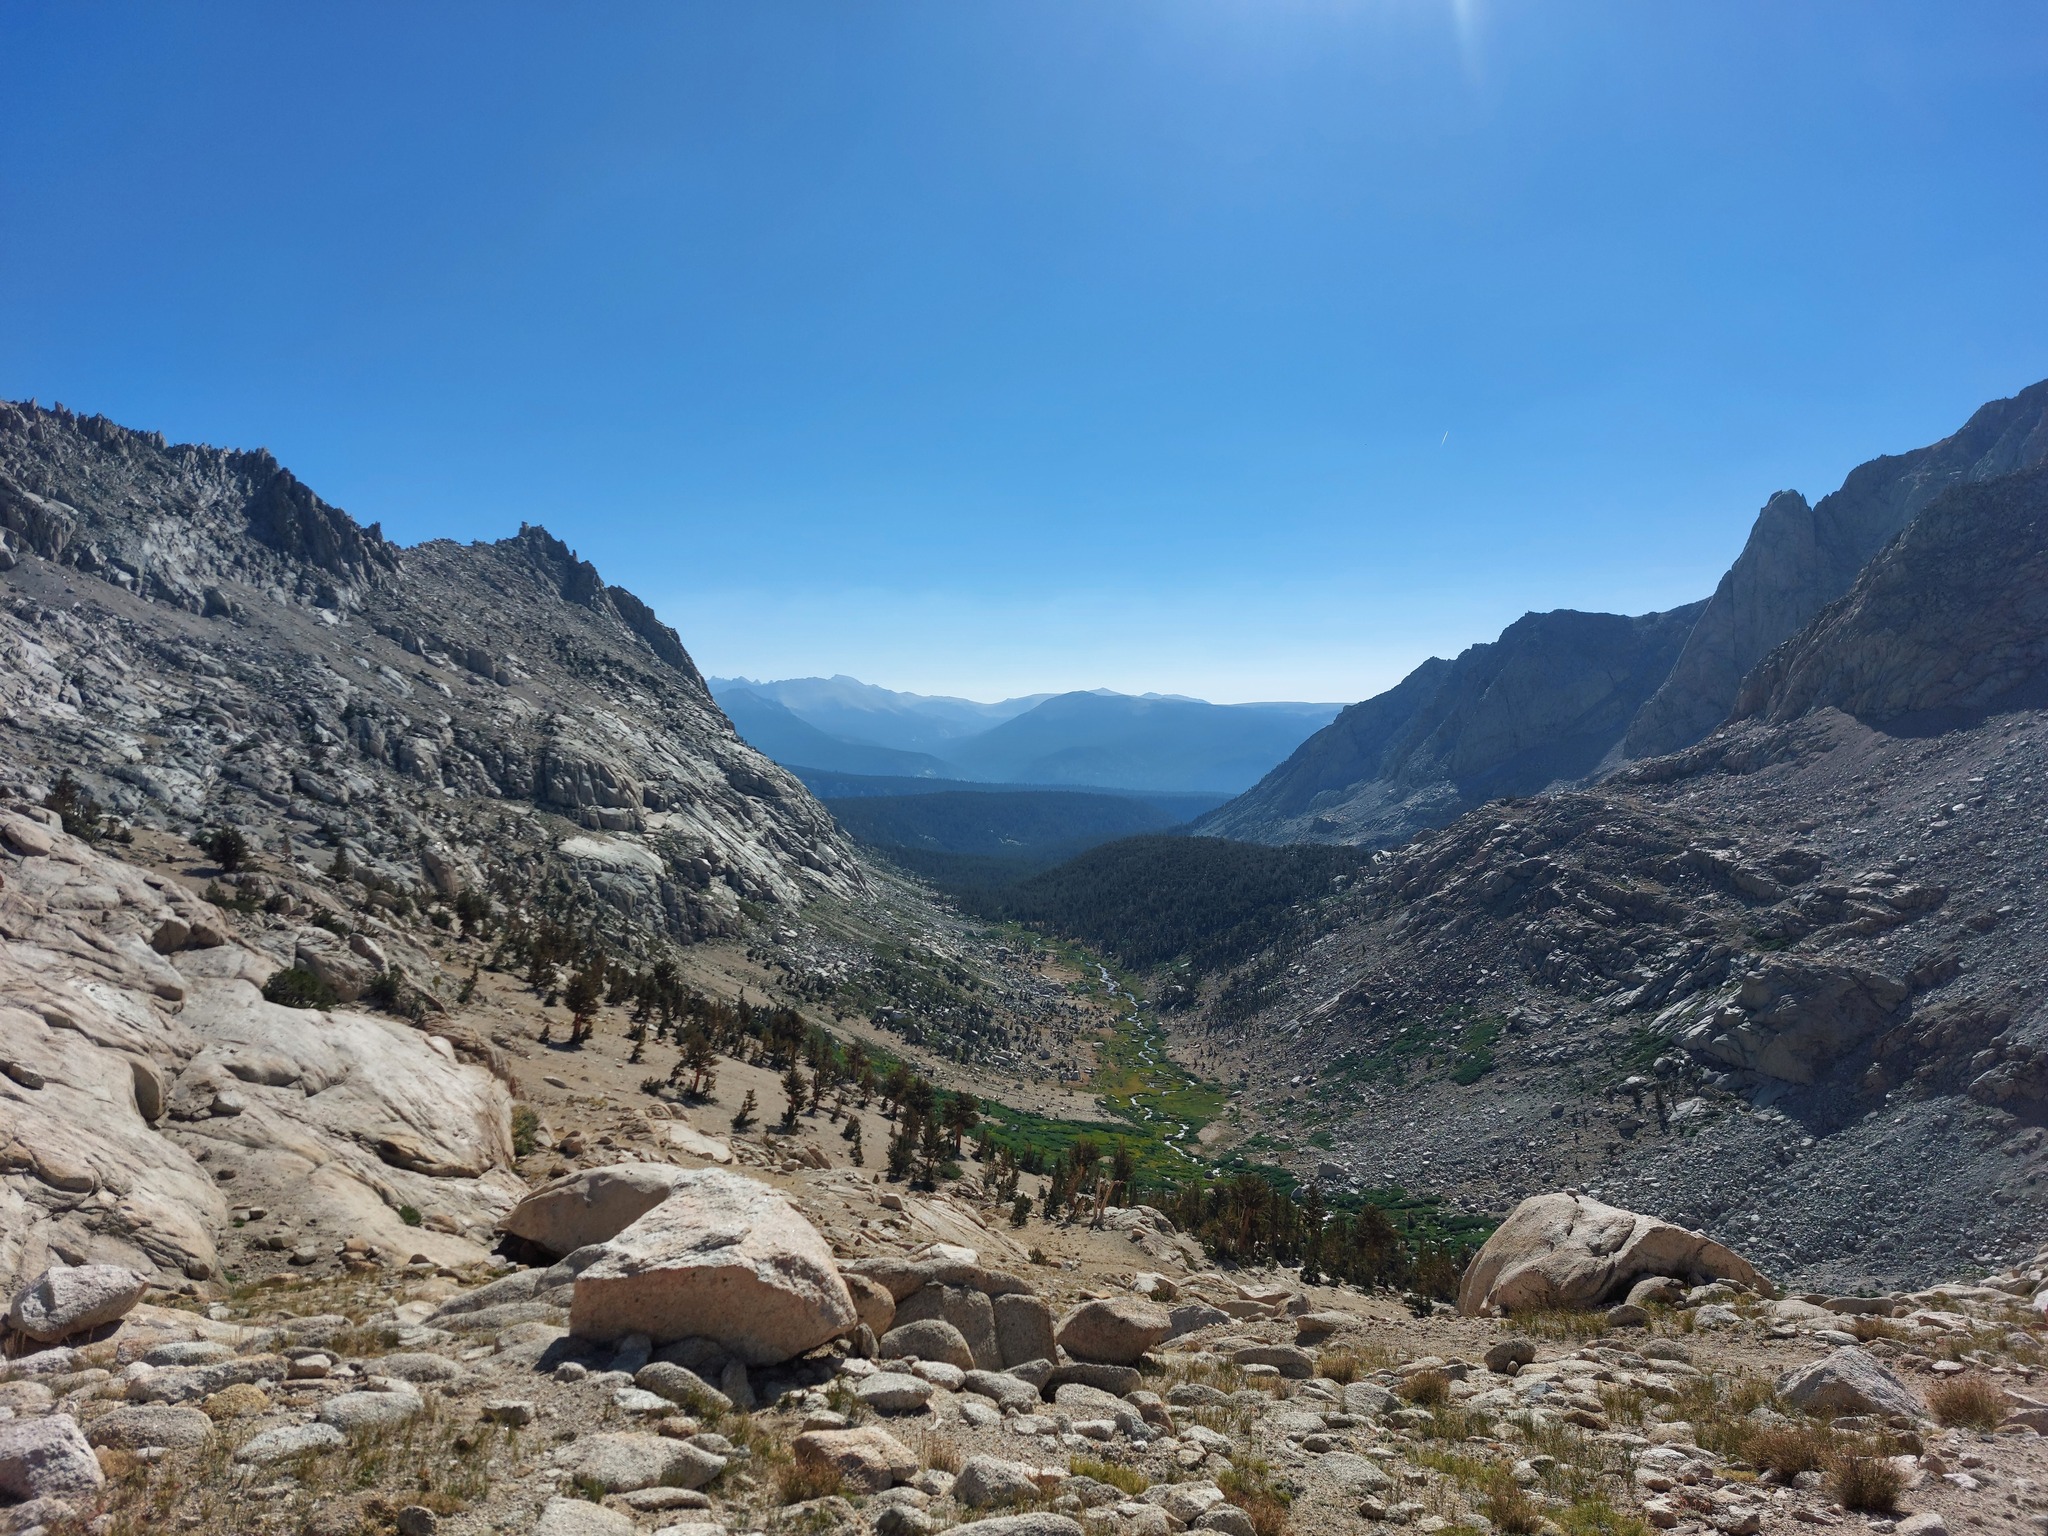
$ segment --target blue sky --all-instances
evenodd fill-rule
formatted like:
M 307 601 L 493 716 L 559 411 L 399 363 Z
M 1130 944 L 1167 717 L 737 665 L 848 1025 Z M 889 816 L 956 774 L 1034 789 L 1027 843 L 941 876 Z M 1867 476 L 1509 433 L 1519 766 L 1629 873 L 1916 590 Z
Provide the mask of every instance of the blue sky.
M 1858 460 L 1943 436 L 1980 403 L 2048 374 L 2048 15 L 2040 5 L 1429 0 L 557 5 L 12 4 L 0 14 L 0 394 L 55 400 L 184 439 L 269 447 L 326 496 L 402 539 L 496 537 L 539 520 L 658 607 L 709 671 L 760 676 L 846 672 L 895 687 L 979 696 L 1101 685 L 1220 698 L 1358 698 L 1538 607 L 1666 607 L 1707 593 L 1771 490 L 1826 491 Z

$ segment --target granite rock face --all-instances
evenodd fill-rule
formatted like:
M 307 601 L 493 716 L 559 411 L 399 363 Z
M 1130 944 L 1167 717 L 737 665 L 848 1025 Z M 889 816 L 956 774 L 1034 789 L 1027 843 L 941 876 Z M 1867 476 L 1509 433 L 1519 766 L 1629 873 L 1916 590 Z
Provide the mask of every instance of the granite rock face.
M 1772 652 L 1744 681 L 1733 711 L 1739 717 L 1785 722 L 1822 708 L 1835 708 L 1874 725 L 1933 724 L 1974 717 L 2015 701 L 2037 702 L 2048 661 L 2048 469 L 2038 468 L 1991 482 L 1966 484 L 1941 495 L 1860 573 L 1851 589 L 1800 634 Z
M 82 1295 L 69 1266 L 108 1266 L 173 1283 L 210 1277 L 219 1265 L 214 1240 L 231 1219 L 222 1188 L 231 1180 L 238 1199 L 283 1206 L 341 1230 L 459 1263 L 482 1255 L 481 1242 L 524 1187 L 511 1173 L 510 1094 L 490 1070 L 463 1060 L 449 1040 L 382 1016 L 283 1007 L 265 1000 L 259 985 L 289 958 L 225 936 L 225 916 L 177 883 L 116 859 L 51 825 L 51 813 L 21 805 L 0 809 L 0 1032 L 11 1070 L 0 1077 L 0 1126 L 15 1150 L 0 1173 L 0 1270 L 22 1283 L 51 1269 L 50 1295 L 30 1286 L 16 1302 L 29 1329 L 72 1328 L 136 1295 L 133 1279 Z M 211 942 L 162 954 L 155 943 L 170 929 Z M 421 1228 L 403 1222 L 403 1206 L 421 1214 Z M 288 927 L 269 942 L 290 943 Z
M 1627 731 L 1621 755 L 1632 759 L 1683 749 L 1713 730 L 1736 706 L 1744 677 L 1777 646 L 1794 636 L 1854 583 L 1860 570 L 1944 491 L 2013 474 L 2048 461 L 2048 381 L 1980 408 L 1958 433 L 1920 450 L 1871 460 L 1851 472 L 1840 489 L 1811 508 L 1797 492 L 1780 492 L 1765 504 L 1743 550 L 1709 600 L 1672 671 Z
M 737 739 L 673 630 L 538 526 L 491 544 L 430 543 L 402 549 L 325 502 L 267 455 L 182 445 L 70 412 L 0 402 L 0 523 L 14 560 L 0 581 L 0 774 L 42 792 L 67 769 L 119 818 L 183 832 L 227 823 L 266 847 L 324 826 L 362 867 L 398 887 L 452 896 L 497 874 L 565 882 L 598 926 L 688 939 L 735 929 L 741 899 L 783 904 L 859 890 L 862 878 L 837 827 L 798 782 Z M 551 836 L 541 814 L 580 824 L 581 835 Z

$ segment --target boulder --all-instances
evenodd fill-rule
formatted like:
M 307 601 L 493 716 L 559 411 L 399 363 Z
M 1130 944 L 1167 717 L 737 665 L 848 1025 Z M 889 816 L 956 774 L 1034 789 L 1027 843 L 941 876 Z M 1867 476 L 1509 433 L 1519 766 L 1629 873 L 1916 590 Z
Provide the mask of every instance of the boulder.
M 122 1266 L 106 1264 L 70 1265 L 53 1264 L 14 1294 L 7 1313 L 8 1326 L 40 1342 L 50 1343 L 117 1321 L 135 1307 L 147 1288 L 143 1276 Z
M 892 1327 L 937 1318 L 953 1325 L 967 1343 L 972 1356 L 971 1366 L 986 1369 L 1000 1369 L 1004 1363 L 1000 1352 L 991 1299 L 981 1291 L 962 1286 L 928 1285 L 897 1304 Z
M 1316 1345 L 1357 1322 L 1351 1314 L 1331 1311 L 1321 1311 L 1304 1314 L 1296 1320 L 1296 1343 L 1303 1345 Z
M 547 1183 L 519 1202 L 503 1219 L 500 1229 L 559 1256 L 584 1247 L 607 1242 L 667 1198 L 686 1171 L 666 1164 L 637 1162 L 611 1165 L 575 1172 Z
M 692 1412 L 709 1414 L 730 1412 L 734 1405 L 729 1398 L 686 1367 L 667 1361 L 654 1361 L 642 1367 L 634 1376 L 636 1387 L 655 1394 Z
M 174 1406 L 122 1406 L 91 1421 L 85 1430 L 90 1444 L 130 1450 L 153 1446 L 182 1450 L 195 1449 L 207 1443 L 213 1431 L 212 1418 L 200 1410 Z
M 973 1370 L 965 1373 L 962 1385 L 965 1391 L 990 1399 L 1003 1409 L 1021 1412 L 1034 1412 L 1042 1402 L 1039 1389 L 1028 1382 L 1008 1373 Z
M 710 1337 L 748 1365 L 778 1364 L 848 1331 L 859 1323 L 855 1305 L 822 1237 L 778 1192 L 754 1179 L 717 1168 L 681 1170 L 668 1197 L 611 1238 L 600 1257 L 575 1276 L 571 1313 L 571 1332 L 588 1339 L 611 1343 L 638 1332 L 659 1343 L 695 1336 Z
M 842 1270 L 842 1277 L 853 1300 L 859 1320 L 870 1328 L 877 1338 L 887 1333 L 895 1324 L 897 1303 L 892 1293 L 879 1282 L 865 1275 Z
M 1049 1511 L 1036 1511 L 988 1518 L 950 1527 L 946 1536 L 1086 1536 L 1082 1525 L 1069 1516 Z
M 327 1400 L 318 1411 L 317 1419 L 346 1433 L 394 1428 L 423 1412 L 424 1403 L 419 1393 L 409 1386 L 392 1381 L 388 1390 L 347 1392 Z
M 1084 1302 L 1068 1313 L 1059 1323 L 1056 1333 L 1058 1344 L 1079 1360 L 1131 1366 L 1148 1350 L 1172 1335 L 1172 1319 L 1165 1309 L 1137 1298 L 1123 1297 Z
M 1486 1350 L 1482 1362 L 1488 1370 L 1500 1374 L 1510 1374 L 1535 1360 L 1537 1349 L 1535 1342 L 1525 1337 L 1513 1336 L 1497 1341 Z
M 1057 1360 L 1056 1332 L 1052 1311 L 1045 1299 L 1033 1294 L 1015 1293 L 995 1297 L 992 1304 L 996 1339 L 1002 1367 L 1007 1368 L 1040 1359 Z
M 1232 1361 L 1239 1366 L 1261 1365 L 1276 1368 L 1282 1377 L 1306 1381 L 1316 1374 L 1314 1357 L 1300 1347 L 1281 1345 L 1254 1345 L 1237 1348 L 1231 1352 Z
M 1873 1357 L 1858 1348 L 1845 1346 L 1810 1364 L 1787 1373 L 1778 1384 L 1778 1392 L 1795 1407 L 1817 1415 L 1899 1414 L 1916 1419 L 1926 1412 L 1909 1387 Z
M 1468 1315 L 1547 1307 L 1589 1309 L 1621 1296 L 1645 1276 L 1667 1276 L 1694 1285 L 1722 1279 L 1763 1292 L 1770 1284 L 1745 1258 L 1707 1237 L 1653 1217 L 1628 1212 L 1567 1191 L 1525 1199 L 1485 1243 L 1468 1268 L 1460 1286 L 1459 1309 Z
M 953 1365 L 963 1370 L 974 1369 L 976 1364 L 967 1340 L 951 1323 L 934 1318 L 896 1326 L 880 1339 L 879 1346 L 880 1356 L 885 1359 L 914 1358 L 920 1360 L 934 1360 Z
M 251 1464 L 263 1465 L 294 1458 L 300 1455 L 337 1450 L 347 1442 L 342 1431 L 329 1424 L 316 1423 L 283 1425 L 260 1433 L 250 1439 L 235 1454 L 235 1461 Z
M 934 1389 L 932 1383 L 918 1376 L 899 1372 L 881 1371 L 863 1379 L 855 1386 L 855 1396 L 870 1408 L 883 1413 L 911 1413 L 921 1411 L 929 1401 Z
M 1171 1329 L 1170 1337 L 1176 1338 L 1199 1329 L 1231 1321 L 1230 1314 L 1213 1305 L 1191 1301 L 1171 1308 L 1169 1314 Z
M 791 1448 L 798 1465 L 831 1467 L 849 1489 L 876 1494 L 917 1475 L 920 1459 L 890 1433 L 873 1426 L 838 1430 L 811 1431 L 798 1436 Z
M 67 1414 L 50 1415 L 0 1422 L 0 1494 L 16 1502 L 48 1497 L 67 1499 L 95 1496 L 104 1484 L 104 1475 L 92 1448 L 73 1417 Z
M 965 1507 L 977 1509 L 1035 1499 L 1039 1493 L 1036 1468 L 987 1454 L 977 1454 L 966 1459 L 955 1478 L 951 1496 Z
M 589 1435 L 577 1443 L 573 1470 L 576 1477 L 611 1493 L 661 1486 L 700 1488 L 726 1466 L 725 1458 L 684 1441 L 644 1433 L 626 1432 Z
M 638 1528 L 628 1515 L 579 1499 L 557 1497 L 549 1500 L 533 1530 L 533 1536 L 637 1536 Z

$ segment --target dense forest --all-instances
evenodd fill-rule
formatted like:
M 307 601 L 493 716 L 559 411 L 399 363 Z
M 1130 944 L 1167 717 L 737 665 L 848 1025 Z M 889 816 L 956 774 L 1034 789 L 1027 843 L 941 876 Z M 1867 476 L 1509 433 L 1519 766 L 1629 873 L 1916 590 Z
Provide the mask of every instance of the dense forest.
M 824 802 L 844 829 L 858 840 L 882 849 L 908 848 L 982 856 L 1016 857 L 1057 851 L 1062 859 L 1102 842 L 1175 826 L 1176 818 L 1142 801 L 1118 796 L 1053 791 L 985 792 L 952 791 L 918 795 L 829 800 Z
M 1201 837 L 1151 835 L 1107 843 L 1008 887 L 957 892 L 959 899 L 982 915 L 1021 923 L 1095 946 L 1127 965 L 1139 968 L 1185 960 L 1199 972 L 1227 968 L 1271 945 L 1305 920 L 1307 904 L 1343 888 L 1371 858 L 1360 849 L 1325 845 L 1268 846 Z

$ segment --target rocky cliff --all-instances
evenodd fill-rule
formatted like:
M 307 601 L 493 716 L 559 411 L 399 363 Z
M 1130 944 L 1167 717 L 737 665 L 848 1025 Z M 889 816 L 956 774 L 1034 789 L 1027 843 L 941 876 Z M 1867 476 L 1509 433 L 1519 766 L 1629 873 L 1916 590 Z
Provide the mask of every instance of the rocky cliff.
M 2048 460 L 2048 380 L 1979 409 L 1960 431 L 1928 447 L 1867 462 L 1851 472 L 1841 488 L 1811 508 L 1797 492 L 1779 492 L 1764 506 L 1743 550 L 1708 602 L 1672 671 L 1628 730 L 1620 756 L 1634 759 L 1674 751 L 1700 739 L 1729 715 L 1744 677 L 1767 653 L 1802 629 L 1823 607 L 1846 592 L 1864 565 L 1946 489 L 2005 476 Z
M 67 771 L 117 819 L 189 832 L 221 824 L 300 859 L 345 857 L 403 889 L 484 884 L 496 871 L 536 887 L 554 884 L 593 921 L 682 941 L 735 927 L 742 898 L 794 906 L 817 892 L 851 893 L 862 879 L 833 822 L 795 779 L 737 740 L 673 629 L 539 527 L 489 545 L 434 542 L 403 550 L 325 502 L 266 454 L 183 445 L 59 409 L 0 404 L 0 592 L 0 775 L 36 799 Z
M 1745 679 L 1733 713 L 1783 722 L 1829 706 L 1871 723 L 1932 728 L 1976 717 L 2017 701 L 2038 702 L 2043 669 L 2048 666 L 2048 470 L 2036 469 L 2001 479 L 1954 488 L 1940 496 L 1864 569 L 1849 592 L 1791 640 L 1775 650 Z
M 1795 490 L 1771 496 L 1735 563 L 1705 602 L 1633 619 L 1601 614 L 1531 614 L 1449 664 L 1433 657 L 1392 690 L 1349 708 L 1252 789 L 1199 823 L 1206 834 L 1270 842 L 1309 840 L 1385 845 L 1446 822 L 1484 799 L 1586 780 L 1638 759 L 1675 752 L 1700 740 L 1730 715 L 1749 671 L 1849 589 L 1864 566 L 1945 490 L 1995 479 L 2048 461 L 2048 380 L 1978 410 L 1960 431 L 1931 446 L 1863 463 L 1815 507 Z
M 1620 738 L 1639 707 L 1668 672 L 1702 606 L 1632 617 L 1564 610 L 1523 616 L 1491 643 L 1473 646 L 1449 663 L 1433 657 L 1390 691 L 1347 709 L 1248 792 L 1196 823 L 1208 835 L 1274 842 L 1309 840 L 1388 845 L 1499 795 L 1528 794 L 1590 774 Z

